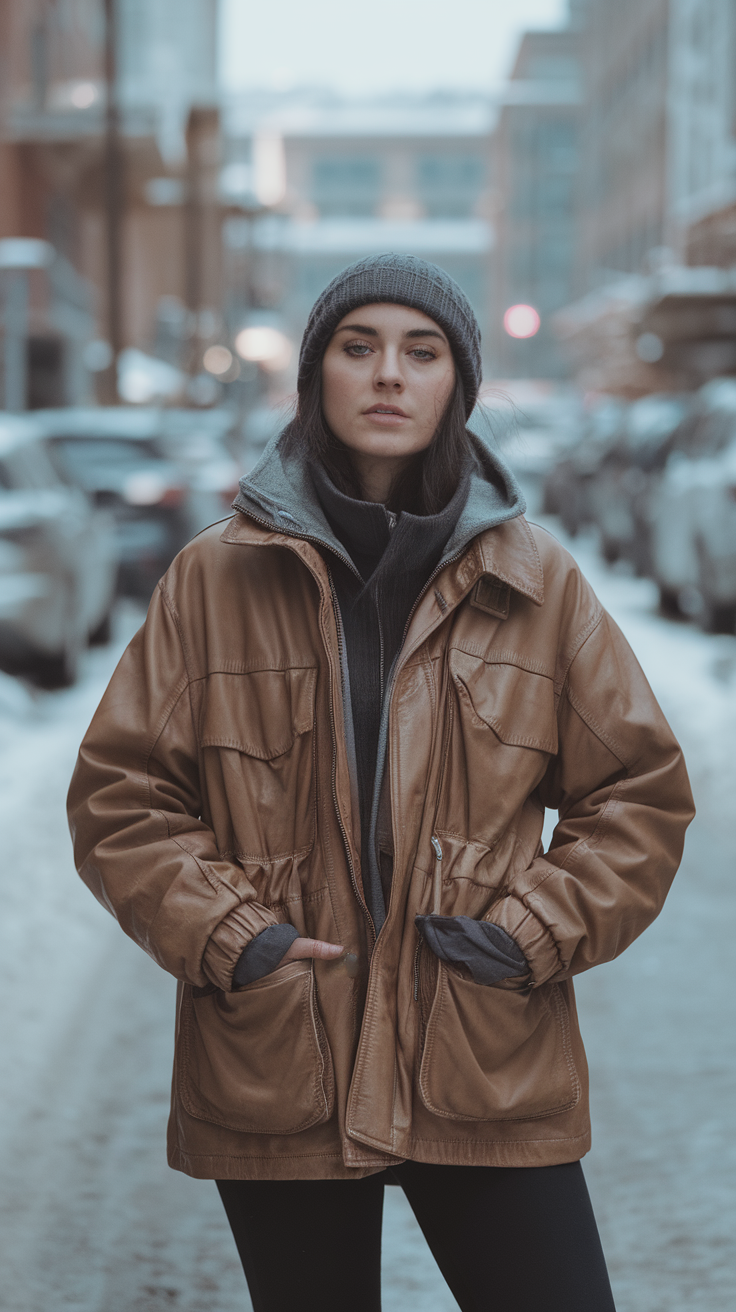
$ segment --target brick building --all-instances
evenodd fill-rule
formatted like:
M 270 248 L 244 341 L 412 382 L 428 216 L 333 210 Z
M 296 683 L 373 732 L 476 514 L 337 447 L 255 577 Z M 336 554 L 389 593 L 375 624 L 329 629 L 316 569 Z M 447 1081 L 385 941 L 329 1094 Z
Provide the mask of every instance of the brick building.
M 215 71 L 216 0 L 116 0 L 117 80 L 121 127 L 122 275 L 122 345 L 147 346 L 155 338 L 157 306 L 166 297 L 216 316 L 221 300 L 219 209 L 216 187 L 219 141 Z M 92 289 L 93 332 L 107 336 L 107 254 L 104 191 L 105 131 L 105 0 L 2 0 L 0 18 L 0 237 L 35 237 L 49 241 L 58 261 Z M 199 272 L 192 286 L 192 266 Z

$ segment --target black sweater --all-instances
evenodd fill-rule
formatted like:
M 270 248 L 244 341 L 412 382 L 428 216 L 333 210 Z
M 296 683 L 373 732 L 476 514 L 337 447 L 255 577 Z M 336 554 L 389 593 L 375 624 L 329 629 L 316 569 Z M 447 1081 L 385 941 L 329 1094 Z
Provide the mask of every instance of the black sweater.
M 366 898 L 376 929 L 381 929 L 388 903 L 392 865 L 389 833 L 378 835 L 378 858 L 382 887 L 372 888 L 369 874 L 371 864 L 368 846 L 377 770 L 377 755 L 381 714 L 392 667 L 401 647 L 409 616 L 438 562 L 464 508 L 469 488 L 469 470 L 464 474 L 452 499 L 438 515 L 419 516 L 404 512 L 394 516 L 384 505 L 350 498 L 337 490 L 320 465 L 310 469 L 317 493 L 327 519 L 337 538 L 342 542 L 361 577 L 327 551 L 340 609 L 348 664 L 360 812 L 363 881 Z

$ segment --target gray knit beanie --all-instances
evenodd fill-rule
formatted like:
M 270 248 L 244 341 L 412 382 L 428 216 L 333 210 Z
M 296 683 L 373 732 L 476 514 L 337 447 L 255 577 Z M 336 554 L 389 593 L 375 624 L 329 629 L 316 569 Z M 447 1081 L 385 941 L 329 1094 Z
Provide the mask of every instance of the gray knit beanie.
M 313 307 L 303 336 L 299 360 L 298 387 L 300 391 L 315 369 L 319 367 L 325 350 L 339 321 L 351 310 L 363 305 L 388 302 L 415 308 L 432 318 L 446 332 L 464 388 L 466 413 L 469 418 L 476 402 L 481 378 L 480 331 L 472 307 L 457 283 L 441 268 L 409 254 L 383 254 L 363 259 L 339 273 L 321 294 Z

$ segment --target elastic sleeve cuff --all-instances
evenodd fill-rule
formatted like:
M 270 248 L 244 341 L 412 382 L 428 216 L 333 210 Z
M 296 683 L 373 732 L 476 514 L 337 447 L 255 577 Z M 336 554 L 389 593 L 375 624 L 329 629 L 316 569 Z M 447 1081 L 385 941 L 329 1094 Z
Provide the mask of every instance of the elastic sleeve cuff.
M 516 896 L 510 895 L 494 905 L 488 914 L 487 919 L 510 935 L 524 954 L 532 975 L 531 984 L 535 986 L 545 983 L 560 972 L 562 965 L 556 945 L 550 932 L 534 914 Z
M 209 980 L 219 988 L 228 992 L 232 989 L 233 972 L 244 948 L 266 928 L 279 923 L 273 915 L 255 903 L 244 903 L 231 910 L 214 929 L 206 945 L 202 963 L 204 972 Z
M 415 916 L 415 923 L 433 953 L 440 959 L 467 971 L 475 983 L 493 987 L 500 982 L 529 976 L 528 966 L 523 954 L 512 938 L 497 926 L 487 921 L 477 921 L 466 916 L 446 917 L 439 915 Z
M 266 928 L 244 948 L 233 972 L 232 983 L 234 989 L 241 988 L 266 976 L 278 967 L 292 943 L 299 937 L 298 929 L 288 923 L 281 923 Z

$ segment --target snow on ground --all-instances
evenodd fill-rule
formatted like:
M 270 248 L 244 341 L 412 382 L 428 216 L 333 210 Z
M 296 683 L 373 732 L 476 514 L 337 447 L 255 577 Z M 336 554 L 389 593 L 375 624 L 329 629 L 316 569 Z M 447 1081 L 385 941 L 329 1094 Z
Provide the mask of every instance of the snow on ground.
M 659 618 L 655 585 L 602 565 L 592 537 L 567 543 L 602 601 L 625 633 L 684 749 L 699 813 L 688 833 L 682 866 L 660 918 L 621 958 L 576 979 L 576 993 L 591 1071 L 593 1150 L 585 1165 L 620 1312 L 716 1312 L 736 1302 L 736 1278 L 732 1258 L 732 1238 L 736 1221 L 735 1161 L 736 1065 L 733 1046 L 736 918 L 734 854 L 736 831 L 736 638 L 704 635 L 693 626 Z
M 55 694 L 32 689 L 4 674 L 0 679 L 0 820 L 4 856 L 0 880 L 3 913 L 0 919 L 0 957 L 2 961 L 3 1025 L 3 1042 L 13 1059 L 0 1063 L 0 1143 L 13 1132 L 13 1111 L 23 1107 L 23 1094 L 48 1060 L 48 1040 L 65 1032 L 71 999 L 92 983 L 117 932 L 114 923 L 75 877 L 65 813 L 65 797 L 79 742 L 123 648 L 144 617 L 138 608 L 125 604 L 117 616 L 115 644 L 86 654 L 84 677 L 76 687 Z
M 160 1312 L 245 1312 L 250 1305 L 214 1186 L 167 1170 L 163 1148 L 173 1036 L 173 982 L 123 936 L 74 875 L 64 813 L 64 797 L 79 741 L 122 649 L 143 616 L 126 604 L 110 648 L 89 653 L 83 681 L 65 693 L 32 693 L 15 681 L 0 677 L 0 812 L 6 856 L 0 871 L 0 998 L 3 1052 L 0 1068 L 0 1241 L 3 1248 L 3 1306 L 10 1312 Z M 601 566 L 591 539 L 569 544 L 603 601 L 629 638 L 686 751 L 700 813 L 690 832 L 683 866 L 661 918 L 620 960 L 581 977 L 576 987 L 591 1067 L 594 1148 L 585 1165 L 621 1312 L 719 1312 L 735 1303 L 736 1285 L 730 1260 L 734 1203 L 727 1159 L 734 1143 L 733 992 L 736 687 L 736 639 L 710 637 L 658 617 L 653 586 Z M 387 1189 L 384 1229 L 385 1312 L 451 1312 L 455 1307 L 399 1189 Z

